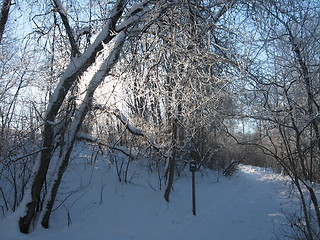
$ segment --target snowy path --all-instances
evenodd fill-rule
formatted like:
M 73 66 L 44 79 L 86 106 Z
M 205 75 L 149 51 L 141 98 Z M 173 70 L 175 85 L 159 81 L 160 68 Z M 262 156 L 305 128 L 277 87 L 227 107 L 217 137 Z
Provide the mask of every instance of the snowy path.
M 19 233 L 13 217 L 2 221 L 0 228 L 0 240 L 58 240 L 109 240 L 127 240 L 131 239 L 144 240 L 210 240 L 269 240 L 274 237 L 273 230 L 279 228 L 284 220 L 279 210 L 290 205 L 286 204 L 289 200 L 283 192 L 285 188 L 285 180 L 277 175 L 262 169 L 242 165 L 232 178 L 221 177 L 217 184 L 217 173 L 209 173 L 203 177 L 197 176 L 197 216 L 192 216 L 191 205 L 191 183 L 190 176 L 186 176 L 178 180 L 175 184 L 170 203 L 166 203 L 162 197 L 163 191 L 153 191 L 149 184 L 156 186 L 158 180 L 151 173 L 146 181 L 146 173 L 142 170 L 134 175 L 133 184 L 122 185 L 116 181 L 115 175 L 100 169 L 95 170 L 91 185 L 83 192 L 76 194 L 54 213 L 50 229 L 46 230 L 39 228 L 28 235 L 23 235 Z M 67 226 L 67 209 L 69 209 L 71 226 Z M 77 178 L 76 174 L 69 174 L 69 178 Z
M 281 205 L 288 201 L 285 195 L 281 194 L 281 186 L 277 180 L 266 179 L 271 176 L 267 173 L 260 174 L 254 171 L 250 167 L 242 166 L 241 171 L 228 181 L 223 180 L 220 184 L 216 184 L 215 188 L 209 196 L 205 196 L 206 189 L 200 188 L 199 193 L 203 197 L 199 199 L 200 205 L 209 207 L 202 210 L 199 215 L 202 219 L 212 219 L 213 223 L 207 223 L 207 228 L 212 230 L 212 235 L 218 236 L 218 239 L 257 239 L 261 240 L 268 239 L 272 236 L 273 225 L 282 220 L 280 211 Z

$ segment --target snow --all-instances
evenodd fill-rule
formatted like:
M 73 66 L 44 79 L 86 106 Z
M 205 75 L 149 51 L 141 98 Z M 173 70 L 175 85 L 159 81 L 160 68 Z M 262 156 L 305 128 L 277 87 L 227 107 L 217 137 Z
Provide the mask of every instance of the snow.
M 92 44 L 88 46 L 88 48 L 81 56 L 77 57 L 72 57 L 72 58 L 67 68 L 64 72 L 52 95 L 51 94 L 51 99 L 48 105 L 48 113 L 53 107 L 53 106 L 58 100 L 61 96 L 60 95 L 61 91 L 64 91 L 64 88 L 66 81 L 70 81 L 69 77 L 70 79 L 80 68 L 84 71 L 90 66 L 86 66 L 87 63 L 87 65 L 91 65 L 93 64 L 88 64 L 88 59 L 97 53 L 99 47 L 106 39 L 110 34 L 110 24 L 112 20 L 112 16 L 113 18 L 117 13 L 117 4 L 116 4 L 110 14 L 110 20 L 98 35 Z M 61 3 L 60 0 L 56 2 L 58 4 L 59 8 L 63 8 Z M 60 6 L 59 4 L 60 1 Z
M 131 15 L 135 12 L 140 9 L 143 9 L 146 4 L 150 2 L 150 0 L 146 0 L 146 1 L 141 2 L 143 3 L 137 3 L 133 4 L 129 10 L 127 15 Z
M 54 0 L 54 2 L 56 5 L 56 6 L 60 13 L 64 15 L 65 16 L 67 16 L 67 12 L 65 11 L 63 6 L 60 0 Z
M 159 151 L 162 149 L 161 147 L 153 138 L 143 131 L 130 124 L 130 123 L 127 117 L 118 109 L 114 109 L 113 112 L 113 113 L 126 127 L 131 133 L 135 135 L 139 135 L 145 137 L 150 144 Z M 167 158 L 169 157 L 167 154 L 163 153 L 162 154 L 163 156 Z
M 116 109 L 113 111 L 116 117 L 117 116 L 120 120 L 120 121 L 124 123 L 129 130 L 131 132 L 136 135 L 143 135 L 143 136 L 145 135 L 142 131 L 138 129 L 134 126 L 129 123 L 129 121 L 119 109 Z
M 47 240 L 66 239 L 70 240 L 107 239 L 127 240 L 131 239 L 146 240 L 161 240 L 165 239 L 186 240 L 205 240 L 209 239 L 238 240 L 248 240 L 252 239 L 269 240 L 275 237 L 274 232 L 278 232 L 284 227 L 285 219 L 280 209 L 290 210 L 293 199 L 288 198 L 289 187 L 285 185 L 288 179 L 267 169 L 243 165 L 239 165 L 239 168 L 232 177 L 225 177 L 217 172 L 202 169 L 196 174 L 197 215 L 193 216 L 191 199 L 191 174 L 187 167 L 181 178 L 175 180 L 170 203 L 166 202 L 163 197 L 164 189 L 159 190 L 159 182 L 157 173 L 149 171 L 144 161 L 132 161 L 129 167 L 128 178 L 131 183 L 125 184 L 118 182 L 115 166 L 107 155 L 98 155 L 94 164 L 90 165 L 91 150 L 81 148 L 79 144 L 75 148 L 76 152 L 73 157 L 62 184 L 56 208 L 59 204 L 61 206 L 53 212 L 49 229 L 44 229 L 38 226 L 30 234 L 26 235 L 19 233 L 15 213 L 0 221 L 0 240 Z M 117 155 L 118 162 L 122 159 L 126 163 L 128 157 Z

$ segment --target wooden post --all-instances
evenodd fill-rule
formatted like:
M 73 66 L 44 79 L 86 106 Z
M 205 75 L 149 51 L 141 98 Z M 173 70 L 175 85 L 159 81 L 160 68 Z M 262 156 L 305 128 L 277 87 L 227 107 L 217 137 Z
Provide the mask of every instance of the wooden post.
M 192 199 L 193 213 L 194 217 L 196 214 L 196 200 L 195 185 L 195 171 L 192 171 Z
M 190 170 L 192 173 L 192 208 L 193 214 L 195 217 L 196 213 L 196 200 L 195 183 L 195 173 L 197 169 L 196 164 L 196 163 L 194 160 L 190 162 Z

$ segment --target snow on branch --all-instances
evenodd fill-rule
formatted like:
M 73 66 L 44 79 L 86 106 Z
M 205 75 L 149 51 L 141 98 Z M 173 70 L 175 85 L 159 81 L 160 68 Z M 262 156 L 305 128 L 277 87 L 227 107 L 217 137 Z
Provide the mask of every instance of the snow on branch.
M 140 136 L 144 137 L 153 148 L 157 150 L 157 152 L 158 152 L 165 157 L 168 155 L 163 152 L 163 148 L 150 136 L 145 132 L 144 131 L 139 129 L 131 124 L 130 123 L 128 119 L 119 109 L 116 109 L 112 111 L 108 111 L 110 112 L 118 118 L 130 133 L 134 134 L 132 135 Z
M 125 147 L 108 144 L 104 143 L 101 139 L 97 138 L 94 137 L 90 135 L 83 132 L 79 132 L 77 135 L 77 139 L 80 140 L 82 140 L 88 142 L 93 143 L 104 146 L 108 147 L 110 149 L 114 150 L 119 151 L 133 159 L 135 159 L 137 156 L 132 155 L 132 151 L 130 151 L 126 148 Z
M 58 12 L 61 18 L 67 33 L 69 41 L 71 46 L 72 56 L 75 57 L 80 55 L 80 52 L 77 43 L 76 43 L 73 31 L 69 23 L 67 13 L 64 9 L 60 0 L 55 0 L 52 2 L 54 2 L 56 9 Z
M 120 120 L 120 121 L 126 128 L 130 133 L 137 136 L 141 136 L 145 138 L 152 147 L 156 149 L 159 153 L 165 157 L 168 155 L 163 152 L 163 148 L 150 136 L 147 133 L 131 124 L 128 118 L 118 109 L 110 109 L 104 106 L 100 105 L 95 105 L 94 108 L 96 110 L 100 110 L 105 111 L 112 114 Z
M 51 97 L 47 110 L 47 120 L 53 121 L 63 101 L 73 82 L 87 70 L 95 61 L 97 56 L 102 49 L 103 51 L 103 45 L 107 44 L 124 30 L 140 20 L 142 16 L 152 9 L 156 8 L 156 10 L 153 17 L 155 18 L 168 6 L 165 4 L 159 4 L 160 8 L 156 6 L 153 8 L 147 6 L 152 2 L 156 2 L 158 1 L 146 0 L 139 4 L 133 5 L 125 16 L 123 16 L 124 9 L 127 3 L 127 0 L 119 0 L 110 12 L 109 19 L 105 26 L 98 35 L 93 43 L 89 45 L 86 51 L 81 54 L 76 54 L 76 56 L 71 59 L 70 63 L 60 79 L 60 80 Z M 67 15 L 66 15 L 60 0 L 54 0 L 58 11 L 62 19 L 65 19 L 64 24 L 66 28 L 68 28 Z M 70 41 L 70 42 L 75 40 L 71 29 L 67 31 Z M 119 19 L 125 19 L 120 24 Z M 77 53 L 76 48 L 73 52 Z
M 103 48 L 103 43 L 106 44 L 110 42 L 116 35 L 111 31 L 116 23 L 120 18 L 123 12 L 123 7 L 124 1 L 118 1 L 111 12 L 109 19 L 105 27 L 101 31 L 93 43 L 88 47 L 86 51 L 79 56 L 75 57 L 71 59 L 70 63 L 65 71 L 62 76 L 52 95 L 48 106 L 47 113 L 48 118 L 53 118 L 47 120 L 53 120 L 53 119 L 60 107 L 69 89 L 74 81 L 94 63 L 97 55 Z M 60 1 L 55 0 L 57 5 L 57 9 L 60 9 L 62 6 Z M 61 17 L 63 17 L 63 12 L 61 12 Z
M 134 135 L 146 137 L 146 134 L 142 131 L 129 123 L 129 121 L 119 109 L 117 109 L 113 111 L 113 113 L 126 127 L 128 131 Z
M 147 10 L 147 6 L 151 1 L 152 0 L 147 0 L 140 3 L 136 4 L 135 4 L 129 9 L 126 19 L 121 23 L 118 25 L 117 25 L 115 29 L 117 32 L 129 27 L 131 25 L 138 20 L 145 14 Z

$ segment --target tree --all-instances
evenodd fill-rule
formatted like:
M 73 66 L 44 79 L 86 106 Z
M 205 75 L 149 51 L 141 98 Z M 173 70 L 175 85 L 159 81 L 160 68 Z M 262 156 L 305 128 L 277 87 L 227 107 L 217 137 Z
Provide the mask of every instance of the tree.
M 153 13 L 156 18 L 161 11 L 161 9 L 167 5 L 159 2 L 154 4 L 150 1 L 146 1 L 133 5 L 130 9 L 125 9 L 129 6 L 128 1 L 118 0 L 110 12 L 109 19 L 95 41 L 82 53 L 80 53 L 74 40 L 74 35 L 69 32 L 71 28 L 68 23 L 67 19 L 62 20 L 64 25 L 70 42 L 72 56 L 70 62 L 51 97 L 46 112 L 43 134 L 42 150 L 37 165 L 37 169 L 33 178 L 30 191 L 25 194 L 24 201 L 26 211 L 19 221 L 20 232 L 28 233 L 32 221 L 36 213 L 36 209 L 39 203 L 39 198 L 54 151 L 55 139 L 56 133 L 60 131 L 59 148 L 59 155 L 54 175 L 47 195 L 45 201 L 45 206 L 41 223 L 44 227 L 48 227 L 49 217 L 62 176 L 68 164 L 68 160 L 73 147 L 76 135 L 80 128 L 82 122 L 91 106 L 93 95 L 96 89 L 116 63 L 122 48 L 123 43 L 129 37 L 140 32 L 142 27 L 146 26 L 154 18 L 149 16 Z M 104 45 L 109 45 L 109 50 L 105 59 L 101 59 L 101 63 L 99 69 L 94 75 L 90 81 L 85 95 L 78 106 L 76 106 L 74 96 L 66 98 L 71 88 L 76 82 L 90 67 L 97 63 L 101 51 L 105 50 Z M 57 122 L 57 117 L 65 101 L 71 110 L 66 112 L 62 119 Z M 66 13 L 60 1 L 54 1 L 57 10 L 62 18 L 66 18 Z M 140 22 L 143 18 L 146 22 L 145 25 Z
M 313 0 L 301 2 L 295 1 L 260 1 L 258 5 L 254 3 L 247 8 L 254 9 L 254 13 L 249 21 L 254 33 L 250 38 L 240 41 L 251 52 L 248 56 L 249 61 L 244 62 L 243 77 L 247 79 L 242 86 L 238 103 L 242 104 L 236 114 L 240 118 L 250 118 L 263 124 L 263 132 L 260 132 L 260 139 L 252 139 L 242 144 L 251 144 L 257 146 L 267 154 L 273 157 L 289 176 L 296 187 L 300 197 L 304 222 L 294 225 L 298 231 L 303 230 L 298 234 L 307 239 L 319 239 L 320 219 L 320 212 L 314 184 L 319 182 L 319 119 L 317 115 L 319 110 L 318 71 L 320 65 L 318 52 L 319 48 L 319 11 L 320 5 Z
M 29 168 L 33 161 L 34 157 L 38 151 L 38 138 L 40 123 L 38 114 L 34 107 L 38 102 L 38 96 L 29 97 L 32 88 L 35 88 L 35 72 L 40 73 L 36 67 L 37 57 L 31 49 L 29 45 L 25 43 L 26 38 L 19 30 L 21 25 L 15 23 L 21 21 L 22 17 L 19 7 L 27 3 L 24 2 L 15 2 L 14 5 L 9 1 L 2 1 L 1 25 L 0 62 L 0 162 L 0 175 L 1 181 L 0 186 L 0 190 L 3 201 L 1 202 L 2 214 L 4 215 L 8 212 L 15 211 L 21 200 L 28 180 L 31 176 L 31 172 Z M 22 35 L 17 34 L 18 32 Z
M 141 37 L 133 43 L 139 47 L 134 47 L 128 41 L 124 47 L 130 53 L 122 62 L 124 67 L 122 71 L 127 81 L 124 86 L 128 95 L 125 104 L 130 111 L 130 119 L 141 128 L 149 129 L 154 139 L 163 146 L 167 153 L 158 158 L 165 167 L 164 171 L 167 187 L 164 195 L 166 200 L 169 201 L 169 197 L 173 184 L 174 176 L 185 163 L 185 159 L 188 159 L 190 151 L 202 149 L 202 155 L 198 160 L 203 163 L 205 158 L 209 158 L 210 144 L 204 145 L 205 138 L 210 139 L 209 135 L 215 123 L 218 130 L 219 123 L 216 110 L 223 105 L 226 98 L 224 90 L 228 83 L 222 75 L 231 62 L 220 49 L 231 50 L 224 39 L 228 33 L 220 30 L 225 29 L 223 17 L 235 5 L 233 1 L 220 2 L 190 1 L 176 1 L 175 6 L 171 8 Z

